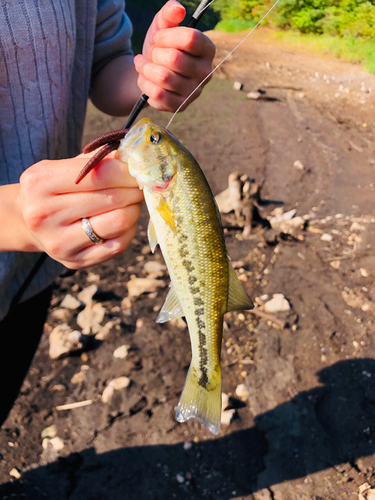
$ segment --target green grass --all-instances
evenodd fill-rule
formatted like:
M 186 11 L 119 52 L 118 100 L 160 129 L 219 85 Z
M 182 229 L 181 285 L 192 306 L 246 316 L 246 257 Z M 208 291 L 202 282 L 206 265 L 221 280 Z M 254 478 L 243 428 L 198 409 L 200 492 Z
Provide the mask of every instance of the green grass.
M 254 27 L 256 23 L 253 21 L 248 21 L 239 19 L 231 18 L 227 18 L 229 19 L 222 20 L 215 26 L 215 30 L 234 33 L 239 32 L 250 29 Z
M 279 40 L 302 48 L 306 48 L 322 54 L 330 54 L 348 61 L 363 64 L 365 69 L 370 73 L 375 74 L 375 39 L 365 39 L 358 37 L 347 37 L 331 36 L 323 34 L 302 34 L 296 31 L 273 30 L 267 30 L 267 35 L 265 39 L 275 38 Z M 225 21 L 221 21 L 216 25 L 215 29 L 220 31 L 233 32 L 237 32 L 247 30 L 254 26 L 250 22 L 233 19 L 229 19 Z
M 360 38 L 310 34 L 302 34 L 298 32 L 286 31 L 277 31 L 275 36 L 279 39 L 284 40 L 298 46 L 305 47 L 321 53 L 329 53 L 339 58 L 358 63 L 362 63 L 369 73 L 375 74 L 375 40 L 364 39 Z

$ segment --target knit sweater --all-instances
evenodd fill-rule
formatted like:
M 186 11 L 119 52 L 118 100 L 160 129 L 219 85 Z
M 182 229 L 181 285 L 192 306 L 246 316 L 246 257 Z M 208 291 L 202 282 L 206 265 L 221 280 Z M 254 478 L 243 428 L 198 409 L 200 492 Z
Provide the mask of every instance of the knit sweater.
M 0 185 L 17 183 L 23 171 L 33 164 L 43 159 L 61 159 L 76 156 L 80 151 L 85 112 L 92 79 L 108 62 L 119 55 L 132 53 L 130 40 L 132 29 L 131 24 L 124 10 L 125 4 L 124 0 L 8 0 L 0 2 Z M 18 252 L 0 252 L 0 320 L 7 314 L 11 302 L 41 254 Z M 21 302 L 38 293 L 51 284 L 63 266 L 48 257 L 22 297 Z

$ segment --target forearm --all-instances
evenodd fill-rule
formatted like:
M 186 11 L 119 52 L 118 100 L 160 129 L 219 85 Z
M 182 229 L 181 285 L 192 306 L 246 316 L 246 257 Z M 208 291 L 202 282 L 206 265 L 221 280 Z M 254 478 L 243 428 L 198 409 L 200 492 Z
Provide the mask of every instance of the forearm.
M 113 116 L 125 116 L 130 113 L 135 103 L 142 93 L 137 84 L 138 73 L 136 72 L 133 61 L 133 56 L 123 55 L 113 60 L 102 69 L 95 79 L 93 85 L 90 96 L 92 101 L 97 108 L 106 113 Z
M 13 251 L 36 252 L 41 251 L 36 245 L 35 241 L 25 223 L 20 206 L 20 184 L 12 184 L 10 185 L 0 186 L 0 218 L 1 222 L 0 229 L 0 252 L 9 251 Z

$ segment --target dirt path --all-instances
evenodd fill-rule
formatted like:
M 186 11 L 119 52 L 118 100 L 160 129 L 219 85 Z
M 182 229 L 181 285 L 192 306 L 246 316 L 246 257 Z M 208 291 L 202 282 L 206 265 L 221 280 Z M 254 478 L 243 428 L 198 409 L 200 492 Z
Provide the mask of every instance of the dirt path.
M 284 212 L 296 208 L 297 215 L 308 216 L 308 226 L 291 237 L 256 228 L 249 239 L 240 239 L 240 230 L 230 228 L 234 216 L 223 216 L 229 253 L 233 261 L 243 261 L 238 270 L 251 298 L 282 293 L 290 303 L 291 311 L 276 315 L 290 324 L 285 330 L 249 314 L 228 313 L 223 350 L 223 392 L 233 396 L 238 384 L 245 383 L 250 395 L 244 402 L 233 400 L 237 418 L 215 438 L 193 420 L 185 424 L 175 423 L 173 410 L 178 401 L 190 359 L 190 347 L 186 328 L 173 324 L 156 325 L 155 318 L 167 291 L 142 296 L 131 303 L 123 302 L 131 275 L 142 278 L 145 263 L 154 260 L 163 263 L 160 253 L 152 256 L 147 247 L 147 213 L 143 213 L 140 230 L 129 251 L 112 262 L 58 279 L 47 328 L 26 383 L 0 434 L 0 498 L 114 500 L 173 499 L 333 500 L 356 499 L 359 485 L 367 482 L 375 487 L 375 282 L 375 154 L 375 77 L 362 72 L 358 66 L 262 42 L 261 33 L 226 62 L 199 101 L 176 119 L 171 129 L 202 165 L 215 195 L 227 187 L 228 174 L 237 170 L 263 183 L 263 199 L 283 202 Z M 107 334 L 86 344 L 83 353 L 52 362 L 48 355 L 48 333 L 62 321 L 77 329 L 77 311 L 61 310 L 60 303 L 67 293 L 76 294 L 94 282 L 101 290 L 93 299 L 105 308 L 104 324 L 113 322 Z M 105 117 L 90 107 L 84 142 L 105 131 L 122 127 L 122 120 Z M 117 390 L 106 405 L 98 397 L 111 380 L 124 375 L 132 381 L 128 388 Z M 222 58 L 239 39 L 239 35 L 227 35 L 210 33 L 218 47 L 218 58 Z M 41 431 L 54 424 L 65 448 L 57 452 L 47 441 L 43 450 Z M 59 412 L 55 406 L 92 399 L 91 406 Z M 114 350 L 124 344 L 130 346 L 126 359 L 113 358 Z M 246 91 L 265 90 L 259 100 L 246 100 Z M 149 109 L 146 115 L 164 125 L 167 118 Z M 244 82 L 243 92 L 232 91 L 233 79 Z M 22 475 L 20 480 L 12 480 L 8 473 L 15 467 Z M 270 215 L 275 206 L 268 203 L 263 214 Z M 293 165 L 298 159 L 304 165 L 303 171 Z

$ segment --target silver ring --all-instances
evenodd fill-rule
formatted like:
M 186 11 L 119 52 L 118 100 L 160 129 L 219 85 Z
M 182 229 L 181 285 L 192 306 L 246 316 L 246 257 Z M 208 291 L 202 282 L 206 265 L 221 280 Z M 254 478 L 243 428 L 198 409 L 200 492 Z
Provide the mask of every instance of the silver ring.
M 81 221 L 82 226 L 85 232 L 91 241 L 95 244 L 100 244 L 104 242 L 105 240 L 97 235 L 94 231 L 92 227 L 88 218 L 82 218 Z

